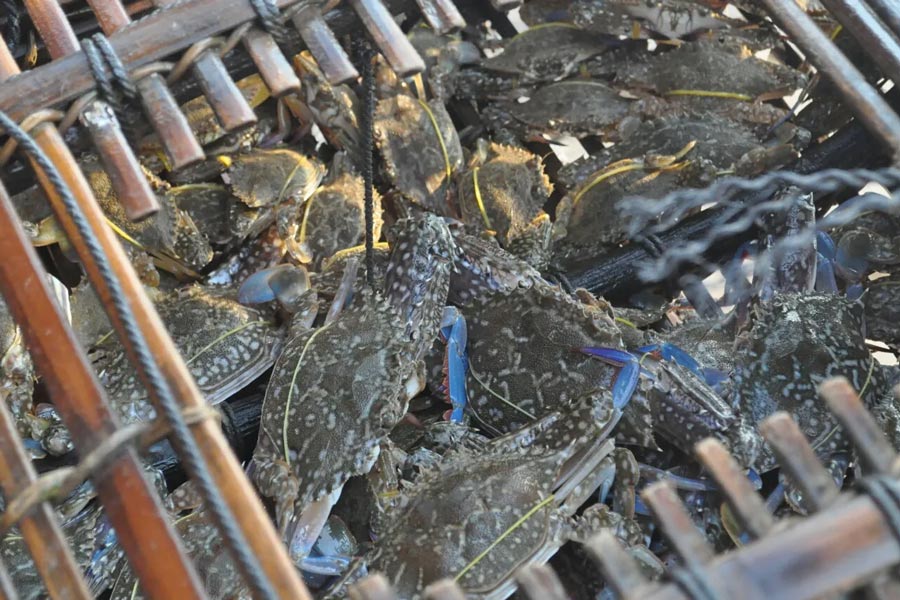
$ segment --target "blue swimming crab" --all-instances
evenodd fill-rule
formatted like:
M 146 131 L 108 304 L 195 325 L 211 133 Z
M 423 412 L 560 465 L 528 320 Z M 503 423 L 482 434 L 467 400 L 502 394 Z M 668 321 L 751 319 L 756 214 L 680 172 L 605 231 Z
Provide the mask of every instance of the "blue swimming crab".
M 249 208 L 265 208 L 274 211 L 275 223 L 289 253 L 299 258 L 305 256 L 300 247 L 301 225 L 306 222 L 301 218 L 301 208 L 318 188 L 325 174 L 325 167 L 318 161 L 287 148 L 257 149 L 219 159 L 228 167 L 222 177 L 232 193 Z
M 552 412 L 524 428 L 491 441 L 479 451 L 462 448 L 448 451 L 435 467 L 423 473 L 409 488 L 401 490 L 398 505 L 388 516 L 391 524 L 378 538 L 372 550 L 353 565 L 345 578 L 326 597 L 342 597 L 344 586 L 366 566 L 385 575 L 402 598 L 421 599 L 426 585 L 443 578 L 454 577 L 469 597 L 503 599 L 515 590 L 514 574 L 522 565 L 546 562 L 568 539 L 586 539 L 588 531 L 607 527 L 621 534 L 628 544 L 640 543 L 639 528 L 622 524 L 622 517 L 607 510 L 588 509 L 582 519 L 572 515 L 599 487 L 609 484 L 614 477 L 626 483 L 619 495 L 625 511 L 633 511 L 633 484 L 637 465 L 629 453 L 615 448 L 608 436 L 621 416 L 608 392 L 579 398 L 567 407 Z
M 402 85 L 391 81 L 391 86 L 378 101 L 374 117 L 375 142 L 384 160 L 384 168 L 388 179 L 400 194 L 414 205 L 444 216 L 453 215 L 451 195 L 453 175 L 463 166 L 463 153 L 457 131 L 442 101 L 437 99 L 427 100 L 415 97 L 404 89 Z
M 426 214 L 397 223 L 384 285 L 380 290 L 357 290 L 349 307 L 339 299 L 325 325 L 311 330 L 309 320 L 295 320 L 289 338 L 276 363 L 263 405 L 259 439 L 252 461 L 253 480 L 263 495 L 276 501 L 276 519 L 296 560 L 305 560 L 341 490 L 350 476 L 367 473 L 378 456 L 379 444 L 405 413 L 408 401 L 424 387 L 424 356 L 435 339 L 446 299 L 454 250 L 449 231 L 442 218 Z M 357 280 L 354 273 L 348 272 L 348 287 Z
M 556 0 L 540 0 L 526 3 L 521 10 L 522 19 L 529 25 L 534 26 L 556 21 L 575 24 L 597 34 L 646 38 L 655 33 L 672 39 L 690 36 L 704 30 L 716 30 L 728 26 L 728 20 L 717 13 L 728 3 L 715 0 L 698 1 L 688 0 L 626 0 L 571 2 Z
M 459 208 L 463 220 L 471 231 L 481 230 L 496 236 L 500 245 L 538 269 L 548 262 L 553 224 L 544 209 L 554 189 L 544 171 L 543 163 L 540 157 L 523 148 L 479 141 L 476 152 L 468 164 L 469 170 L 461 173 L 458 179 Z
M 255 379 L 273 364 L 282 344 L 282 332 L 275 324 L 273 315 L 243 305 L 226 294 L 195 285 L 164 295 L 156 304 L 159 314 L 202 392 L 211 404 L 219 403 Z M 111 402 L 124 424 L 152 419 L 155 413 L 144 388 L 119 345 L 111 340 L 99 347 L 102 357 L 98 366 L 101 381 L 109 392 Z

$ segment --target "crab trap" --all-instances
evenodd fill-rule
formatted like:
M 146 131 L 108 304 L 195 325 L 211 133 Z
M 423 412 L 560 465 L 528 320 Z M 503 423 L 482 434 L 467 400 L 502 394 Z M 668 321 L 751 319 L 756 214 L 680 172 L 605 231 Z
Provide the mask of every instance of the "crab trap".
M 900 598 L 900 392 L 900 281 L 900 93 L 900 5 L 890 0 L 490 0 L 0 0 L 0 594 L 7 598 L 321 598 L 454 600 L 464 598 L 713 600 L 718 599 Z

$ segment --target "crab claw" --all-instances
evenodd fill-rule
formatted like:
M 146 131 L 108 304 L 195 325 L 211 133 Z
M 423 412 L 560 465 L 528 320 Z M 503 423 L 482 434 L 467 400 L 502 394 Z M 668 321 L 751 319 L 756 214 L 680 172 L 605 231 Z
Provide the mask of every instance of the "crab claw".
M 670 343 L 664 342 L 643 346 L 638 348 L 636 352 L 645 353 L 658 354 L 661 359 L 675 363 L 690 370 L 700 377 L 705 379 L 705 375 L 703 370 L 698 362 L 684 350 Z
M 849 241 L 845 244 L 842 238 L 840 246 L 836 246 L 831 236 L 823 232 L 817 232 L 817 264 L 815 289 L 821 292 L 838 293 L 837 274 L 843 280 L 851 284 L 846 288 L 846 294 L 849 299 L 854 300 L 860 297 L 863 290 L 862 286 L 859 282 L 870 266 L 865 256 L 868 251 L 868 238 L 863 241 Z
M 449 420 L 454 423 L 461 423 L 467 403 L 466 376 L 468 365 L 466 353 L 467 332 L 465 320 L 455 307 L 446 307 L 443 314 L 440 331 L 442 337 L 446 344 L 445 358 L 446 380 L 446 386 L 451 404 L 453 408 L 449 416 Z
M 244 304 L 255 304 L 269 302 L 276 299 L 289 310 L 297 305 L 298 300 L 310 287 L 310 280 L 307 272 L 304 268 L 286 264 L 283 264 L 256 272 L 245 280 L 238 292 L 238 301 Z
M 868 257 L 871 251 L 872 241 L 869 235 L 861 232 L 850 232 L 842 237 L 835 253 L 835 272 L 843 279 L 848 282 L 859 282 L 869 269 Z
M 326 523 L 332 508 L 340 496 L 342 487 L 329 494 L 308 504 L 299 514 L 295 514 L 288 525 L 285 534 L 285 538 L 288 542 L 289 554 L 296 564 L 300 565 L 308 558 Z
M 835 293 L 839 292 L 834 270 L 834 262 L 821 252 L 817 252 L 817 264 L 815 288 L 817 291 Z
M 584 347 L 579 350 L 588 355 L 599 359 L 612 365 L 620 368 L 612 388 L 613 406 L 621 411 L 627 405 L 636 389 L 641 371 L 640 364 L 634 355 L 626 351 L 605 347 Z

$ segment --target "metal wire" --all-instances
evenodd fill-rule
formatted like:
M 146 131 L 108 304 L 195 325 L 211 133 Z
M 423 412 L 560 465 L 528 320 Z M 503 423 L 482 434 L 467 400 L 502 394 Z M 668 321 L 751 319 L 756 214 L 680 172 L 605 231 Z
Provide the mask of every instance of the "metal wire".
M 0 126 L 34 161 L 42 171 L 60 198 L 97 267 L 104 284 L 108 287 L 116 315 L 122 324 L 125 337 L 134 350 L 138 371 L 143 374 L 154 395 L 158 398 L 161 415 L 171 430 L 173 440 L 187 471 L 195 479 L 203 499 L 233 558 L 244 575 L 249 586 L 257 598 L 276 599 L 275 590 L 264 574 L 257 557 L 249 551 L 249 546 L 215 484 L 207 466 L 177 404 L 171 389 L 154 358 L 140 330 L 123 290 L 86 217 L 57 169 L 29 135 L 0 110 Z
M 861 479 L 859 483 L 860 489 L 867 494 L 879 509 L 895 538 L 900 544 L 900 492 L 897 481 L 887 476 L 872 476 Z
M 722 179 L 704 190 L 678 190 L 658 200 L 630 199 L 623 203 L 627 207 L 622 213 L 632 217 L 631 237 L 652 235 L 670 228 L 691 210 L 711 204 L 725 208 L 720 220 L 701 238 L 689 241 L 678 247 L 670 247 L 659 257 L 641 266 L 640 275 L 646 281 L 661 281 L 670 277 L 686 264 L 709 266 L 701 259 L 716 243 L 748 230 L 755 226 L 766 213 L 782 211 L 785 206 L 785 199 L 772 199 L 752 204 L 734 200 L 735 196 L 748 192 L 769 196 L 783 186 L 796 186 L 802 190 L 817 193 L 828 193 L 843 189 L 860 189 L 872 181 L 891 189 L 900 186 L 900 168 L 890 167 L 878 170 L 862 169 L 847 170 L 831 169 L 805 175 L 784 171 L 777 171 L 751 180 L 736 178 Z M 878 210 L 889 201 L 896 207 L 896 202 L 882 198 L 871 202 L 871 206 L 861 199 L 857 210 Z M 837 226 L 837 220 L 832 215 L 828 226 Z M 653 224 L 646 224 L 652 219 L 657 219 Z
M 139 94 L 124 65 L 107 38 L 100 32 L 91 37 L 80 41 L 90 69 L 97 86 L 100 99 L 111 107 L 128 139 L 132 142 L 136 142 L 136 122 L 132 116 L 135 112 L 127 109 L 136 105 L 139 98 Z M 108 67 L 111 76 L 105 71 Z

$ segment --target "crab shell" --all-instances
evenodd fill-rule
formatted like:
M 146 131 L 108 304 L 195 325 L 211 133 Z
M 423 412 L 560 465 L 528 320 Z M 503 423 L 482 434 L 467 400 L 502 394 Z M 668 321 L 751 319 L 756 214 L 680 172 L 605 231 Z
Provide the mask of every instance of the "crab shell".
M 818 397 L 817 386 L 828 378 L 842 376 L 847 378 L 869 408 L 874 405 L 882 391 L 874 359 L 866 347 L 863 326 L 863 306 L 859 303 L 831 294 L 779 294 L 769 303 L 757 305 L 752 328 L 739 336 L 736 342 L 736 362 L 733 404 L 740 407 L 756 425 L 778 409 L 791 413 L 820 456 L 825 457 L 846 447 L 847 441 L 822 400 Z M 762 471 L 777 464 L 771 452 L 764 446 L 757 464 Z
M 455 577 L 469 597 L 500 599 L 509 596 L 515 588 L 513 574 L 525 564 L 546 562 L 566 540 L 572 525 L 568 518 L 602 482 L 607 458 L 613 448 L 611 440 L 604 441 L 618 416 L 611 408 L 611 399 L 602 394 L 580 398 L 569 413 L 555 413 L 519 431 L 493 440 L 480 453 L 464 450 L 448 453 L 435 470 L 423 474 L 413 487 L 404 493 L 398 511 L 391 515 L 394 524 L 378 540 L 367 561 L 369 568 L 385 574 L 402 598 L 421 599 L 425 585 L 446 577 Z
M 260 311 L 242 305 L 228 297 L 210 294 L 201 286 L 193 286 L 164 298 L 157 306 L 161 318 L 202 392 L 210 404 L 217 404 L 241 389 L 271 367 L 282 345 L 282 332 Z M 122 350 L 118 348 L 101 373 L 101 380 L 110 393 L 110 399 L 124 424 L 153 419 L 155 412 L 144 389 Z
M 610 316 L 602 309 L 578 302 L 547 283 L 536 283 L 528 288 L 518 288 L 507 294 L 497 294 L 475 302 L 464 310 L 467 321 L 469 368 L 467 383 L 470 407 L 477 421 L 495 431 L 504 432 L 516 430 L 598 388 L 610 389 L 616 369 L 578 352 L 581 347 L 598 346 L 622 348 L 621 334 Z
M 398 94 L 379 101 L 376 111 L 374 126 L 376 143 L 384 159 L 388 176 L 398 190 L 415 204 L 438 214 L 451 216 L 449 197 L 452 172 L 462 167 L 463 155 L 458 135 L 450 117 L 442 103 L 434 100 L 425 103 L 404 94 Z

